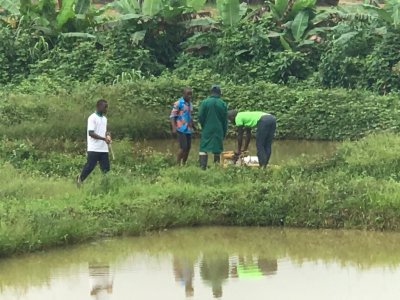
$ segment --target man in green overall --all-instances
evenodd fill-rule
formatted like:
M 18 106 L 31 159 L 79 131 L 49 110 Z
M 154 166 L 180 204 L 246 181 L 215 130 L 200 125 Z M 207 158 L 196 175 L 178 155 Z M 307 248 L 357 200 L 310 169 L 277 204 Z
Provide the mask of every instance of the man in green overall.
M 260 167 L 266 167 L 270 159 L 272 148 L 272 142 L 275 134 L 276 126 L 276 119 L 273 115 L 263 112 L 238 112 L 234 110 L 228 112 L 228 119 L 237 127 L 237 139 L 238 145 L 235 154 L 238 157 L 242 151 L 247 151 L 251 137 L 251 129 L 255 127 L 257 128 L 256 135 L 256 142 L 257 154 Z M 243 136 L 246 130 L 246 138 L 244 147 L 242 150 Z
M 214 154 L 214 162 L 216 163 L 220 161 L 220 154 L 223 150 L 223 140 L 227 131 L 227 104 L 220 98 L 221 94 L 221 90 L 219 86 L 213 85 L 211 89 L 211 95 L 200 103 L 199 110 L 199 114 L 198 118 L 202 128 L 200 145 L 199 158 L 200 167 L 203 169 L 207 169 L 208 157 L 209 152 Z

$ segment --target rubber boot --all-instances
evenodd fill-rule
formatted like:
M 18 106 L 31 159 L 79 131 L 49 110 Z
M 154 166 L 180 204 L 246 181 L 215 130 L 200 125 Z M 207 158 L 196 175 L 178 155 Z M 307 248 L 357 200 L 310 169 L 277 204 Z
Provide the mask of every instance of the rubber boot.
M 220 164 L 221 159 L 220 156 L 221 158 L 220 154 L 214 154 L 214 164 Z
M 208 156 L 206 155 L 199 155 L 199 164 L 201 169 L 206 170 L 207 168 L 208 160 Z

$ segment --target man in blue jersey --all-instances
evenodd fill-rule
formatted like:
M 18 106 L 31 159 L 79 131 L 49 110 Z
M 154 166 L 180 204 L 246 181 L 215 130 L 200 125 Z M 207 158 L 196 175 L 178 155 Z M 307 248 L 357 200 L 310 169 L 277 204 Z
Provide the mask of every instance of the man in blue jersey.
M 189 154 L 191 148 L 192 134 L 194 127 L 192 116 L 192 111 L 193 109 L 191 101 L 192 101 L 192 90 L 189 86 L 183 89 L 183 96 L 179 100 L 174 103 L 170 116 L 172 131 L 175 135 L 176 133 L 178 137 L 179 150 L 177 154 L 177 161 L 178 165 L 186 164 Z

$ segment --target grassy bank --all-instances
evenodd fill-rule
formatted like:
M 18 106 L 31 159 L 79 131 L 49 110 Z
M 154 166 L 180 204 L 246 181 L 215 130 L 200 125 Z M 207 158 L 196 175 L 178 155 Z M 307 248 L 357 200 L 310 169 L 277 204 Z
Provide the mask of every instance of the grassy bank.
M 194 166 L 182 168 L 172 167 L 170 159 L 148 152 L 133 156 L 128 141 L 121 149 L 126 151 L 124 160 L 115 162 L 113 172 L 104 177 L 98 174 L 90 178 L 81 190 L 75 187 L 70 176 L 75 170 L 46 178 L 38 171 L 35 163 L 17 164 L 8 156 L 3 156 L 0 175 L 0 255 L 4 256 L 78 242 L 103 236 L 136 235 L 147 231 L 182 226 L 211 225 L 279 225 L 316 228 L 354 228 L 384 230 L 398 230 L 400 225 L 400 185 L 398 181 L 400 138 L 391 134 L 372 135 L 358 142 L 342 144 L 331 158 L 290 161 L 279 169 L 255 170 L 240 168 L 219 169 L 213 168 L 204 173 Z M 70 161 L 71 155 L 65 154 L 64 159 L 48 166 L 49 170 L 56 170 Z
M 398 95 L 392 94 L 381 96 L 368 92 L 359 90 L 329 89 L 272 84 L 261 81 L 250 84 L 235 84 L 228 82 L 221 82 L 221 78 L 213 78 L 212 74 L 205 72 L 194 75 L 186 80 L 180 80 L 173 76 L 164 76 L 152 79 L 139 80 L 110 86 L 91 83 L 77 83 L 67 90 L 53 88 L 43 91 L 39 88 L 45 84 L 38 82 L 36 86 L 20 86 L 10 91 L 4 90 L 0 92 L 2 99 L 0 103 L 0 131 L 2 135 L 13 139 L 24 138 L 66 138 L 74 140 L 84 140 L 86 119 L 91 112 L 97 99 L 106 98 L 110 101 L 109 126 L 115 138 L 149 138 L 164 137 L 169 134 L 169 112 L 171 105 L 180 95 L 183 87 L 192 86 L 194 90 L 195 118 L 197 105 L 207 95 L 212 81 L 220 82 L 223 90 L 223 97 L 231 108 L 242 110 L 260 110 L 273 113 L 278 119 L 277 137 L 282 138 L 313 139 L 332 140 L 362 137 L 372 132 L 384 130 L 399 130 L 400 119 Z M 35 91 L 37 85 L 39 90 Z

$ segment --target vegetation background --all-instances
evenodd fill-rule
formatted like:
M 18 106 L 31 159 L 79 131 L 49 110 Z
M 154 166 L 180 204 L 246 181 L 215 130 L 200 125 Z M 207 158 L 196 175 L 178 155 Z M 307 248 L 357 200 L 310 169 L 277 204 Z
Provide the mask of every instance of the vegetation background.
M 210 7 L 204 0 L 118 0 L 100 7 L 89 0 L 66 0 L 55 2 L 51 0 L 23 1 L 0 0 L 0 224 L 0 255 L 4 256 L 111 235 L 134 234 L 170 227 L 210 224 L 227 225 L 282 225 L 318 228 L 354 228 L 398 231 L 400 206 L 399 163 L 400 138 L 394 133 L 399 130 L 398 95 L 400 80 L 400 2 L 396 0 L 320 8 L 314 0 L 279 0 L 248 5 L 237 0 L 220 0 Z M 214 169 L 204 173 L 192 165 L 182 169 L 174 167 L 172 157 L 135 147 L 133 141 L 142 138 L 165 137 L 169 135 L 168 111 L 183 87 L 189 85 L 194 88 L 196 102 L 206 96 L 211 83 L 221 83 L 225 99 L 232 108 L 270 111 L 277 116 L 279 124 L 278 137 L 339 140 L 355 139 L 359 141 L 342 143 L 332 156 L 323 158 L 301 158 L 282 164 L 279 169 L 251 170 L 243 168 Z M 117 142 L 113 146 L 118 155 L 108 176 L 95 175 L 78 191 L 71 180 L 83 164 L 86 117 L 93 109 L 93 103 L 100 97 L 110 100 L 110 128 Z

